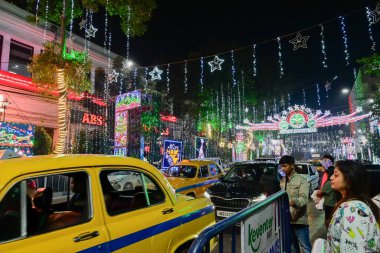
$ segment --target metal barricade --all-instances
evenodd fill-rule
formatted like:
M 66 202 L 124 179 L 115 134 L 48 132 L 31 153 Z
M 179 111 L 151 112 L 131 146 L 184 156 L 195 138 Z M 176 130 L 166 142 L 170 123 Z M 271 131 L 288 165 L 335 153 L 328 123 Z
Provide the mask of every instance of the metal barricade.
M 191 253 L 197 253 L 210 252 L 210 241 L 214 238 L 218 238 L 218 242 L 219 253 L 223 253 L 224 249 L 223 236 L 225 232 L 231 233 L 231 249 L 226 250 L 226 252 L 236 253 L 236 236 L 240 229 L 241 245 L 241 252 L 247 252 L 290 253 L 291 246 L 291 236 L 290 219 L 289 202 L 288 197 L 285 191 L 281 190 L 264 200 L 245 209 L 230 217 L 229 217 L 202 231 L 196 240 L 192 244 L 189 251 Z

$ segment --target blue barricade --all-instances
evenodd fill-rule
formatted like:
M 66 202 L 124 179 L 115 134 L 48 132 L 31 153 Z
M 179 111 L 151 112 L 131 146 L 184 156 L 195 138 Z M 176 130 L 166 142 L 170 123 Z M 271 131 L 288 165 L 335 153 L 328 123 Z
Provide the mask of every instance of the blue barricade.
M 229 217 L 202 231 L 198 238 L 193 242 L 189 251 L 191 253 L 197 253 L 210 252 L 210 241 L 217 237 L 219 240 L 219 253 L 223 253 L 224 248 L 223 241 L 223 234 L 226 232 L 231 233 L 231 249 L 226 249 L 226 252 L 236 252 L 236 238 L 237 230 L 240 230 L 241 244 L 241 252 L 256 252 L 281 253 L 285 252 L 290 253 L 291 243 L 291 234 L 290 221 L 289 202 L 288 197 L 285 191 L 281 190 L 264 200 L 245 209 L 230 217 Z M 240 223 L 240 228 L 236 225 Z

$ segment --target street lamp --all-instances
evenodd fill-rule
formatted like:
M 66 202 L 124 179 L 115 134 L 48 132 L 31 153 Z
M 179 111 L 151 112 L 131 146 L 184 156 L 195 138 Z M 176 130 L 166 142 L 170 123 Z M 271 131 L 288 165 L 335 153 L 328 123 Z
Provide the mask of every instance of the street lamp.
M 3 116 L 2 121 L 5 121 L 5 113 L 6 107 L 10 104 L 7 99 L 8 98 L 4 98 L 4 97 L 1 93 L 0 95 L 0 114 L 4 115 Z
M 343 88 L 341 92 L 344 94 L 347 94 L 351 91 L 347 88 Z

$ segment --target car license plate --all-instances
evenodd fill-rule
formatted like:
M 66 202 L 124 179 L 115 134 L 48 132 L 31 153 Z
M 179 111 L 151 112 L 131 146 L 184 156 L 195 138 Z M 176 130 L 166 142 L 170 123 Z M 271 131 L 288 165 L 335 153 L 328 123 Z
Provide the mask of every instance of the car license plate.
M 235 214 L 237 213 L 235 212 L 231 212 L 227 211 L 217 210 L 217 216 L 221 217 L 225 217 L 226 218 L 234 215 Z

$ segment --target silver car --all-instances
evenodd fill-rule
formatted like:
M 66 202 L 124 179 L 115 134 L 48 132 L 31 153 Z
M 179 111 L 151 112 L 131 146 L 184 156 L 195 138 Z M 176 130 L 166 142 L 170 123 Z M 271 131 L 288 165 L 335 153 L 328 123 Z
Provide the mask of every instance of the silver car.
M 319 184 L 319 176 L 318 172 L 312 164 L 308 163 L 296 163 L 297 168 L 297 173 L 306 178 L 309 184 L 309 197 L 313 192 L 313 191 L 317 189 Z

